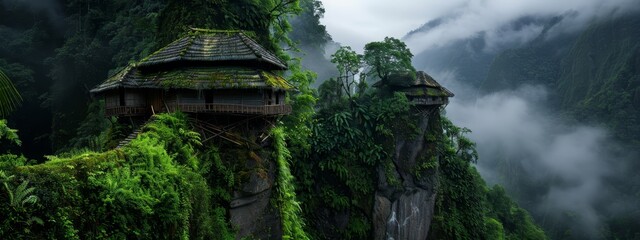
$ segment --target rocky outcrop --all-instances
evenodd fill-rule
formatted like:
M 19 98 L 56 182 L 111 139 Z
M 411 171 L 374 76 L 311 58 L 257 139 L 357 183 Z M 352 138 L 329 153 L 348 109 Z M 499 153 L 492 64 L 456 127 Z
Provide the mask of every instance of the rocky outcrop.
M 435 151 L 429 151 L 436 147 L 431 143 L 426 142 L 426 134 L 433 134 L 435 130 L 441 133 L 441 129 L 431 127 L 430 121 L 437 121 L 439 112 L 421 115 L 418 126 L 420 134 L 411 139 L 397 139 L 396 147 L 392 166 L 378 166 L 378 184 L 372 213 L 373 217 L 374 239 L 426 239 L 434 211 L 437 184 L 436 169 L 428 169 L 416 175 L 417 166 L 424 159 L 431 158 Z
M 233 199 L 230 203 L 230 221 L 232 225 L 237 231 L 237 239 L 245 238 L 258 239 L 280 239 L 282 235 L 280 216 L 279 210 L 272 205 L 270 200 L 274 191 L 273 187 L 275 180 L 275 173 L 276 169 L 275 164 L 271 161 L 266 161 L 254 154 L 250 154 L 251 157 L 246 161 L 245 166 L 247 176 L 238 190 L 234 191 Z

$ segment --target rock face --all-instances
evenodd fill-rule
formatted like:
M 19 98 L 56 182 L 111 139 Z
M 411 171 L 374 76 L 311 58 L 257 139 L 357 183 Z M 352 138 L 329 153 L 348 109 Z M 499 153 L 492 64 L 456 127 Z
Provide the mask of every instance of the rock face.
M 434 151 L 428 151 L 436 146 L 425 141 L 425 136 L 439 130 L 441 134 L 441 129 L 431 127 L 430 121 L 437 121 L 439 115 L 437 111 L 428 115 L 423 115 L 418 125 L 420 132 L 414 139 L 397 139 L 391 172 L 383 166 L 378 167 L 378 184 L 375 197 L 373 212 L 374 239 L 426 239 L 427 237 L 434 211 L 437 184 L 436 169 L 429 169 L 416 176 L 415 172 L 422 159 L 439 156 L 432 156 Z M 397 179 L 392 182 L 388 179 Z
M 237 229 L 237 239 L 239 239 L 247 237 L 251 239 L 281 239 L 282 235 L 280 216 L 279 210 L 274 207 L 270 201 L 273 191 L 273 186 L 275 179 L 275 164 L 271 161 L 266 161 L 254 154 L 245 162 L 245 167 L 248 175 L 240 188 L 234 192 L 234 196 L 230 204 L 230 221 L 233 227 Z

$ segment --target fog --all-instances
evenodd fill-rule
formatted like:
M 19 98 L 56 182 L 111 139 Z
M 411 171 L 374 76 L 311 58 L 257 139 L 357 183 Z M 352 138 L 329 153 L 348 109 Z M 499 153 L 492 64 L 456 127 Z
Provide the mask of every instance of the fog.
M 547 21 L 534 21 L 537 19 L 548 19 L 554 17 L 562 17 L 562 21 L 553 27 L 550 31 L 549 37 L 582 29 L 589 23 L 598 19 L 620 15 L 638 10 L 640 6 L 637 0 L 529 0 L 525 1 L 493 0 L 476 1 L 472 0 L 427 1 L 417 0 L 399 0 L 392 4 L 383 0 L 323 0 L 326 11 L 323 23 L 336 42 L 351 46 L 357 51 L 361 51 L 365 44 L 372 41 L 380 41 L 386 36 L 401 38 L 407 33 L 422 27 L 422 31 L 416 32 L 406 39 L 407 44 L 415 55 L 429 49 L 445 46 L 456 41 L 483 36 L 487 42 L 487 50 L 492 50 L 506 43 L 510 44 L 526 42 L 538 35 Z M 514 26 L 514 22 L 526 18 L 533 21 Z
M 420 52 L 431 48 L 440 47 L 457 40 L 472 38 L 483 34 L 487 44 L 487 50 L 492 50 L 504 44 L 525 43 L 538 36 L 543 29 L 545 21 L 534 21 L 538 19 L 546 19 L 554 17 L 561 17 L 561 21 L 550 30 L 549 38 L 559 34 L 581 30 L 589 23 L 603 18 L 621 15 L 637 10 L 640 4 L 635 0 L 613 0 L 609 1 L 595 0 L 578 0 L 556 1 L 550 0 L 528 1 L 490 0 L 486 1 L 466 1 L 453 9 L 441 12 L 434 12 L 429 21 L 444 19 L 435 26 L 431 26 L 428 30 L 416 32 L 405 40 L 414 52 Z M 512 23 L 528 17 L 529 21 L 516 26 Z
M 40 14 L 44 13 L 47 17 L 50 23 L 54 25 L 58 28 L 62 28 L 64 17 L 61 4 L 58 0 L 0 0 L 0 6 L 5 8 L 24 7 L 30 10 L 32 14 Z
M 623 181 L 629 172 L 625 172 L 626 166 L 621 165 L 628 158 L 632 157 L 632 153 L 621 151 L 607 131 L 598 127 L 578 124 L 560 117 L 555 113 L 547 109 L 547 91 L 542 86 L 522 86 L 516 90 L 491 93 L 477 98 L 458 98 L 458 96 L 473 95 L 476 91 L 456 81 L 455 75 L 450 72 L 433 73 L 435 78 L 454 92 L 456 96 L 446 108 L 446 115 L 457 125 L 469 128 L 473 131 L 469 136 L 476 143 L 480 157 L 477 167 L 484 179 L 490 184 L 502 184 L 527 208 L 536 216 L 539 223 L 548 226 L 563 221 L 574 221 L 569 224 L 576 236 L 595 238 L 600 233 L 605 216 L 616 215 L 620 209 L 612 206 L 623 206 L 633 204 L 625 200 L 624 196 L 612 191 L 611 178 Z

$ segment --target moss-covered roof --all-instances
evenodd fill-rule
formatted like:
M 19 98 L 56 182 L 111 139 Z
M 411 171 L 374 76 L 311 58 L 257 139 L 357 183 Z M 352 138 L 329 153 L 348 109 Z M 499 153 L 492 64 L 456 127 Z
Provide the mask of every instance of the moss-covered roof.
M 442 86 L 434 79 L 424 71 L 417 71 L 415 79 L 409 74 L 395 74 L 389 77 L 387 81 L 389 86 L 398 89 L 406 94 L 405 95 L 418 97 L 422 96 L 439 97 L 452 97 L 455 95 L 450 91 Z M 373 85 L 375 87 L 379 87 L 383 84 L 381 80 Z
M 264 48 L 242 31 L 225 31 L 198 29 L 193 29 L 190 33 L 159 50 L 139 62 L 138 66 L 143 67 L 157 65 L 174 62 L 190 62 L 188 61 L 202 62 L 238 61 L 260 63 L 267 66 L 271 69 L 283 70 L 287 69 L 286 63 L 281 60 L 274 54 Z
M 198 29 L 193 29 L 188 35 L 175 41 L 136 64 L 131 64 L 90 91 L 96 93 L 119 87 L 130 88 L 151 88 L 214 89 L 250 89 L 263 88 L 289 90 L 294 89 L 286 80 L 271 71 L 276 70 L 282 70 L 287 69 L 285 63 L 251 39 L 243 31 L 225 31 Z M 164 65 L 171 62 L 180 62 L 180 64 Z
M 144 72 L 135 67 L 130 66 L 119 72 L 91 91 L 92 93 L 96 93 L 119 87 L 130 88 L 161 88 L 168 89 L 172 88 L 191 89 L 276 89 L 289 90 L 294 88 L 284 79 L 270 72 L 262 70 L 245 67 L 230 67 L 226 66 L 214 67 L 188 67 L 164 71 Z

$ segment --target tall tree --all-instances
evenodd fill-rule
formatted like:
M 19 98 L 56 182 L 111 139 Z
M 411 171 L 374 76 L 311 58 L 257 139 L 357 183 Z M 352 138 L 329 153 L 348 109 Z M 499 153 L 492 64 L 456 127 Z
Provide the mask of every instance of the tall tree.
M 410 62 L 413 55 L 407 47 L 405 43 L 395 38 L 389 37 L 385 37 L 384 41 L 380 42 L 372 42 L 365 45 L 364 61 L 370 68 L 369 75 L 380 79 L 384 84 L 388 83 L 389 76 L 393 74 L 403 74 L 408 73 L 413 78 L 415 78 L 415 69 Z
M 292 29 L 288 21 L 289 16 L 300 13 L 299 0 L 197 0 L 191 1 L 169 0 L 167 7 L 161 13 L 159 24 L 159 46 L 163 46 L 176 39 L 191 27 L 227 30 L 231 29 L 252 31 L 259 42 L 271 50 L 277 50 L 279 41 L 291 45 L 291 42 L 286 34 Z
M 355 83 L 355 77 L 359 72 L 362 65 L 362 56 L 358 54 L 354 51 L 348 46 L 341 46 L 332 56 L 331 62 L 337 65 L 340 76 L 338 78 L 342 88 L 349 98 L 351 98 L 351 94 L 353 90 Z

